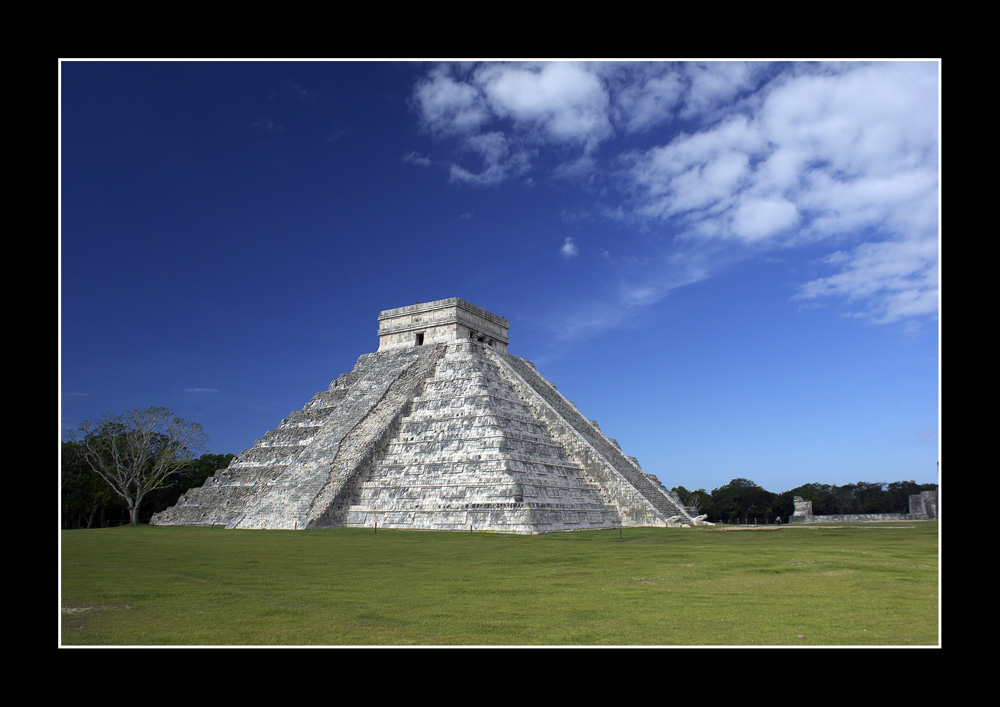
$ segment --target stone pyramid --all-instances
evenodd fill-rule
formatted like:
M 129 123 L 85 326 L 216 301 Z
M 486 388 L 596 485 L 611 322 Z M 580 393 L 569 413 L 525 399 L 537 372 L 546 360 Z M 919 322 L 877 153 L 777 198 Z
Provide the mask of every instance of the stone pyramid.
M 382 311 L 379 317 L 379 350 L 360 357 L 351 372 L 344 374 L 202 485 L 186 492 L 174 506 L 152 517 L 153 525 L 224 525 L 229 528 L 320 528 L 340 526 L 477 531 L 529 534 L 623 526 L 690 525 L 699 521 L 681 503 L 583 415 L 534 369 L 534 364 L 507 353 L 509 321 L 456 298 Z

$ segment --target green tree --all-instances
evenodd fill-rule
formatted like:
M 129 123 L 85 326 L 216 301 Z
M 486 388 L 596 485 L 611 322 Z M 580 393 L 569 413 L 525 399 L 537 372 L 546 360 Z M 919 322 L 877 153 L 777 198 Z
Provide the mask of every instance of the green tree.
M 889 512 L 885 491 L 886 484 L 879 482 L 858 482 L 854 487 L 854 512 L 861 514 L 877 514 Z
M 738 478 L 732 480 L 727 484 L 712 491 L 709 514 L 710 518 L 726 521 L 735 519 L 752 517 L 766 520 L 774 516 L 773 507 L 776 495 L 764 489 L 749 479 Z
M 106 483 L 127 505 L 131 524 L 137 524 L 142 501 L 150 493 L 173 482 L 174 477 L 188 467 L 194 455 L 203 449 L 207 440 L 200 424 L 185 421 L 166 408 L 152 406 L 143 410 L 129 410 L 118 415 L 105 414 L 95 425 L 85 421 L 79 428 L 79 454 L 86 466 Z
M 711 496 L 703 489 L 698 489 L 694 491 L 688 491 L 684 486 L 677 486 L 671 490 L 678 495 L 684 505 L 695 510 L 699 514 L 706 513 L 711 503 Z
M 100 527 L 106 523 L 109 514 L 119 515 L 124 507 L 120 498 L 116 496 L 104 481 L 93 473 L 80 456 L 80 444 L 68 441 L 61 444 L 61 501 L 62 527 L 67 528 L 92 527 L 95 523 Z

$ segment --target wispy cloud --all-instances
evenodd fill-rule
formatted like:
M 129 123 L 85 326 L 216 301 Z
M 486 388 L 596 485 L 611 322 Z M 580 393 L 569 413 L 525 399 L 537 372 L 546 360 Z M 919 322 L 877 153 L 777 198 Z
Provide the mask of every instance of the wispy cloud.
M 252 123 L 252 127 L 256 128 L 267 133 L 276 133 L 284 131 L 284 126 L 275 122 L 270 118 L 265 116 L 258 119 Z
M 827 257 L 822 263 L 837 273 L 810 281 L 802 285 L 797 296 L 800 300 L 808 301 L 831 297 L 844 298 L 852 308 L 852 315 L 877 323 L 892 323 L 908 317 L 935 315 L 938 310 L 938 252 L 936 239 L 913 239 L 863 244 L 848 252 L 839 251 Z
M 548 302 L 546 310 L 533 324 L 545 329 L 550 352 L 537 357 L 539 362 L 558 355 L 564 349 L 612 330 L 641 326 L 648 309 L 661 302 L 679 289 L 701 282 L 728 267 L 734 261 L 724 253 L 705 248 L 696 250 L 682 248 L 676 251 L 665 251 L 649 257 L 616 257 L 606 250 L 599 253 L 608 276 L 602 284 L 587 295 Z
M 421 155 L 415 151 L 412 151 L 403 157 L 403 161 L 410 164 L 415 164 L 421 166 L 430 166 L 432 163 L 429 158 Z
M 564 258 L 572 258 L 579 255 L 579 249 L 571 237 L 567 237 L 559 251 Z
M 220 392 L 219 389 L 211 388 L 186 388 L 184 392 L 197 394 L 208 393 L 216 393 Z

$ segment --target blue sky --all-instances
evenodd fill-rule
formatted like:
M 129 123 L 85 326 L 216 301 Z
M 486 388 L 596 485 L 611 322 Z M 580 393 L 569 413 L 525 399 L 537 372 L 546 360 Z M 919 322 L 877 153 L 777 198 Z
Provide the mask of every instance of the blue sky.
M 510 352 L 527 359 L 665 485 L 711 490 L 742 476 L 778 493 L 805 483 L 912 480 L 934 484 L 939 460 L 940 68 L 939 61 L 867 62 L 118 62 L 64 61 L 60 73 L 60 435 L 104 413 L 160 405 L 204 426 L 211 452 L 241 452 L 376 347 L 379 310 L 457 296 L 511 320 Z

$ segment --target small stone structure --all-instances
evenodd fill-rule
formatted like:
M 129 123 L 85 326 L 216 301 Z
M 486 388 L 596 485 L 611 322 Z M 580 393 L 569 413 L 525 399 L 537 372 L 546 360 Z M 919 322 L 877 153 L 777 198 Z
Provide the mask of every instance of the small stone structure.
M 429 302 L 384 311 L 379 314 L 379 352 L 396 349 L 462 340 L 476 341 L 491 346 L 495 351 L 507 353 L 509 321 L 458 298 Z
M 812 501 L 805 500 L 798 496 L 793 497 L 795 512 L 788 520 L 789 523 L 819 523 L 852 522 L 904 521 L 925 520 L 934 520 L 938 519 L 937 508 L 937 491 L 924 491 L 920 494 L 914 494 L 909 497 L 910 512 L 906 514 L 854 514 L 832 515 L 812 515 Z
M 198 488 L 188 490 L 174 506 L 152 517 L 155 525 L 224 525 L 229 528 L 320 528 L 341 526 L 418 529 L 448 529 L 529 534 L 625 526 L 688 526 L 700 523 L 672 492 L 644 473 L 635 459 L 624 454 L 615 440 L 608 438 L 527 361 L 507 353 L 509 321 L 455 298 L 387 310 L 379 314 L 379 351 L 361 356 L 351 372 L 346 373 Z

